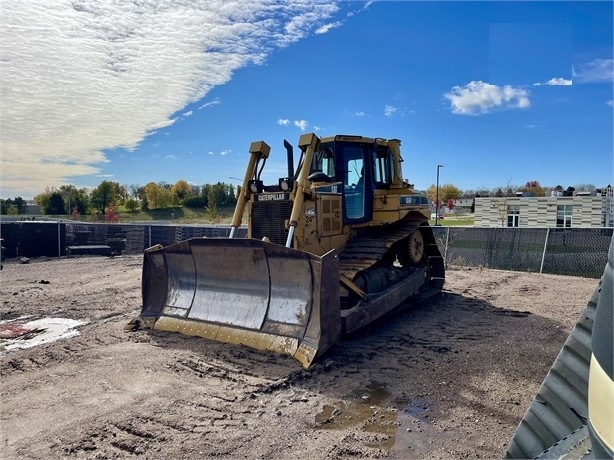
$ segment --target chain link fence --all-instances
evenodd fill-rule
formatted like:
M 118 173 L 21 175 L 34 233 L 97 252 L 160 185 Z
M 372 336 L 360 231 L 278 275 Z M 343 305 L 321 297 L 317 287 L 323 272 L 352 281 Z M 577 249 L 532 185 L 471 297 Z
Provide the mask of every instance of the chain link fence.
M 614 228 L 502 228 L 448 227 L 434 226 L 433 232 L 447 266 L 465 266 L 599 278 L 607 260 L 607 254 Z M 72 222 L 55 222 L 21 221 L 17 222 L 1 222 L 0 227 L 4 257 L 51 257 L 77 255 L 101 255 L 140 254 L 147 248 L 157 244 L 165 246 L 194 237 L 229 237 L 230 226 L 107 224 Z M 236 232 L 235 237 L 245 237 L 248 230 L 244 226 Z
M 467 227 L 433 227 L 436 240 L 447 266 L 464 266 L 576 276 L 594 278 L 600 278 L 607 260 L 607 253 L 614 229 L 610 228 L 489 228 Z

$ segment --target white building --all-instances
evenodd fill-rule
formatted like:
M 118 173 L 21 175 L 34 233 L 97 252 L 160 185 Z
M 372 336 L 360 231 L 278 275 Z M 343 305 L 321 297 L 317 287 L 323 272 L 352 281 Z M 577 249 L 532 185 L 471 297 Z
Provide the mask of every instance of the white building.
M 524 196 L 504 197 L 488 197 L 475 199 L 475 217 L 474 226 L 479 227 L 572 227 L 577 228 L 600 227 L 614 227 L 614 191 L 613 187 L 606 187 L 600 195 L 579 193 L 573 196 L 528 197 Z

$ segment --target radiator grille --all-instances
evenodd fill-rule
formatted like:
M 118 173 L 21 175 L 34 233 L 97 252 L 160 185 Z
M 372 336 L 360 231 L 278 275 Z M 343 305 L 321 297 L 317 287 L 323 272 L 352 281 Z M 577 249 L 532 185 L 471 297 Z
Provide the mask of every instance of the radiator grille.
M 252 203 L 252 238 L 260 239 L 266 236 L 273 243 L 285 245 L 287 237 L 287 232 L 285 229 L 285 221 L 289 219 L 292 211 L 292 201 L 256 201 Z

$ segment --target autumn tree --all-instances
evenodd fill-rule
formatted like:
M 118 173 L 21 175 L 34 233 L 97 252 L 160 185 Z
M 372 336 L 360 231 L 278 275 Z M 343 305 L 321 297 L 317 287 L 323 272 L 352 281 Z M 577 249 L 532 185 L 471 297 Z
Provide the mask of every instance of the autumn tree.
M 150 182 L 144 186 L 143 191 L 144 196 L 146 200 L 148 209 L 154 209 L 159 207 L 160 197 L 160 187 L 154 182 Z
M 172 204 L 173 193 L 171 189 L 167 184 L 150 182 L 144 187 L 144 191 L 147 201 L 148 209 L 156 209 L 168 207 Z
M 451 199 L 454 200 L 459 199 L 463 194 L 462 190 L 455 186 L 451 184 L 447 183 L 439 187 L 439 191 L 438 196 L 440 202 L 446 202 Z M 435 202 L 437 197 L 437 189 L 435 184 L 433 184 L 427 189 L 426 193 L 427 197 L 430 201 Z
M 105 214 L 105 222 L 110 223 L 114 223 L 119 222 L 119 216 L 112 202 L 107 208 L 107 212 Z
M 540 185 L 539 181 L 534 180 L 532 181 L 528 181 L 524 186 L 519 188 L 518 191 L 525 192 L 537 197 L 541 197 L 545 196 L 544 188 Z
M 186 200 L 190 194 L 190 187 L 188 183 L 184 180 L 178 180 L 172 188 L 172 191 L 176 196 L 180 204 L 184 204 Z

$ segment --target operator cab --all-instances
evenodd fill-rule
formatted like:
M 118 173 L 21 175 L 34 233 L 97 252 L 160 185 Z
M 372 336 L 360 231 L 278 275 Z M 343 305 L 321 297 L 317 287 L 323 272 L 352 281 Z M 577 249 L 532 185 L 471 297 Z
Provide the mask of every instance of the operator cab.
M 393 154 L 388 146 L 368 138 L 349 136 L 337 136 L 331 141 L 323 141 L 318 151 L 314 154 L 309 177 L 311 181 L 340 184 L 343 203 L 343 224 L 355 224 L 371 221 L 373 210 L 373 189 L 388 189 L 392 183 L 394 175 L 394 161 Z

